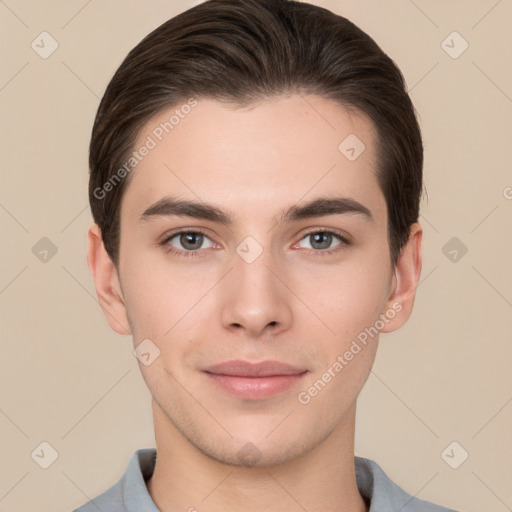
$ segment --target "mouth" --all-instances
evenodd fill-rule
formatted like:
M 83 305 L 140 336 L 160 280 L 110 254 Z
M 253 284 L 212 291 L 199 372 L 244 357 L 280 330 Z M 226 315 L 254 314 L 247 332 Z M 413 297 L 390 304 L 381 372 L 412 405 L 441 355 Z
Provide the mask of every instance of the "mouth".
M 288 364 L 276 361 L 264 361 L 255 364 L 239 360 L 232 360 L 204 369 L 205 375 L 222 391 L 238 398 L 250 400 L 263 400 L 280 394 L 297 384 L 308 373 L 308 369 L 295 367 Z

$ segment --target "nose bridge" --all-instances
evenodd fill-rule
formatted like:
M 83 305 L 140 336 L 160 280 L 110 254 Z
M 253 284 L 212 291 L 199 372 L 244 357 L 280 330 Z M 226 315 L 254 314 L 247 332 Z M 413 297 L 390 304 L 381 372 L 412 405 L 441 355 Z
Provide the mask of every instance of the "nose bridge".
M 230 274 L 230 287 L 223 306 L 222 319 L 226 328 L 234 326 L 243 327 L 256 335 L 268 325 L 284 328 L 291 321 L 291 311 L 286 288 L 274 274 L 279 274 L 280 265 L 270 247 L 265 247 L 252 236 L 247 236 L 236 248 L 236 253 L 233 257 L 233 270 Z
M 238 282 L 238 287 L 246 293 L 254 289 L 257 294 L 262 293 L 268 293 L 273 296 L 275 285 L 275 278 L 269 268 L 275 267 L 277 263 L 274 261 L 271 248 L 267 246 L 265 247 L 258 242 L 252 237 L 247 237 L 236 247 L 236 255 L 234 258 L 235 275 Z
M 274 267 L 278 264 L 273 256 L 272 251 L 269 245 L 264 246 L 253 237 L 248 235 L 236 248 L 236 255 L 234 258 L 234 277 L 237 283 L 236 288 L 241 295 L 240 299 L 248 298 L 252 300 L 266 299 L 267 303 L 275 298 L 277 292 L 275 278 L 270 269 Z

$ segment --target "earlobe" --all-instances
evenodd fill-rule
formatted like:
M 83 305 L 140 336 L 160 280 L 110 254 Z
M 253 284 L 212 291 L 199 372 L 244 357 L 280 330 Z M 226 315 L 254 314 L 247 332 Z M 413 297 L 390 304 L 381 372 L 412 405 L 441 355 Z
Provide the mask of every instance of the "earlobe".
M 93 224 L 89 229 L 88 234 L 88 239 L 87 262 L 93 278 L 98 299 L 101 307 L 111 328 L 116 332 L 123 335 L 127 335 L 131 334 L 125 304 L 120 285 L 117 270 L 106 250 L 104 245 L 100 228 L 97 224 Z
M 414 303 L 417 287 L 421 273 L 422 265 L 421 242 L 422 244 L 422 226 L 418 223 L 414 223 L 410 229 L 408 242 L 402 249 L 396 265 L 391 287 L 391 292 L 387 301 L 385 310 L 382 312 L 388 320 L 381 332 L 392 332 L 398 329 L 407 321 L 411 314 Z

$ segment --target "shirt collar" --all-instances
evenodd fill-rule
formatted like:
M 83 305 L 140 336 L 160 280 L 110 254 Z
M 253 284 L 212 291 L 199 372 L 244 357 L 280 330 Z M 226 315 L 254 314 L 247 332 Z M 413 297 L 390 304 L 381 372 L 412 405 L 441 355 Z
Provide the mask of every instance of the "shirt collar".
M 390 480 L 378 464 L 371 460 L 366 458 L 355 456 L 356 481 L 361 495 L 369 507 L 369 512 L 387 512 L 394 510 L 412 511 L 417 510 L 450 510 L 430 504 L 433 508 L 421 508 L 428 503 L 412 496 Z M 124 507 L 127 512 L 159 512 L 146 487 L 146 482 L 153 475 L 156 459 L 156 449 L 152 448 L 138 449 L 130 459 L 126 472 L 118 483 Z

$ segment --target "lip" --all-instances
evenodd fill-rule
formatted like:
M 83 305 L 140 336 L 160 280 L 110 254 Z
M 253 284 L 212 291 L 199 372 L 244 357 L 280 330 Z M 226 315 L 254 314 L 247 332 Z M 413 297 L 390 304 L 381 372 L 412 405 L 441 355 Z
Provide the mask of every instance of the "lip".
M 207 377 L 214 382 L 220 389 L 238 398 L 252 400 L 260 400 L 273 397 L 285 391 L 299 382 L 308 373 L 307 369 L 295 367 L 286 363 L 275 361 L 264 361 L 257 363 L 251 363 L 240 360 L 231 360 L 209 367 L 203 370 Z

